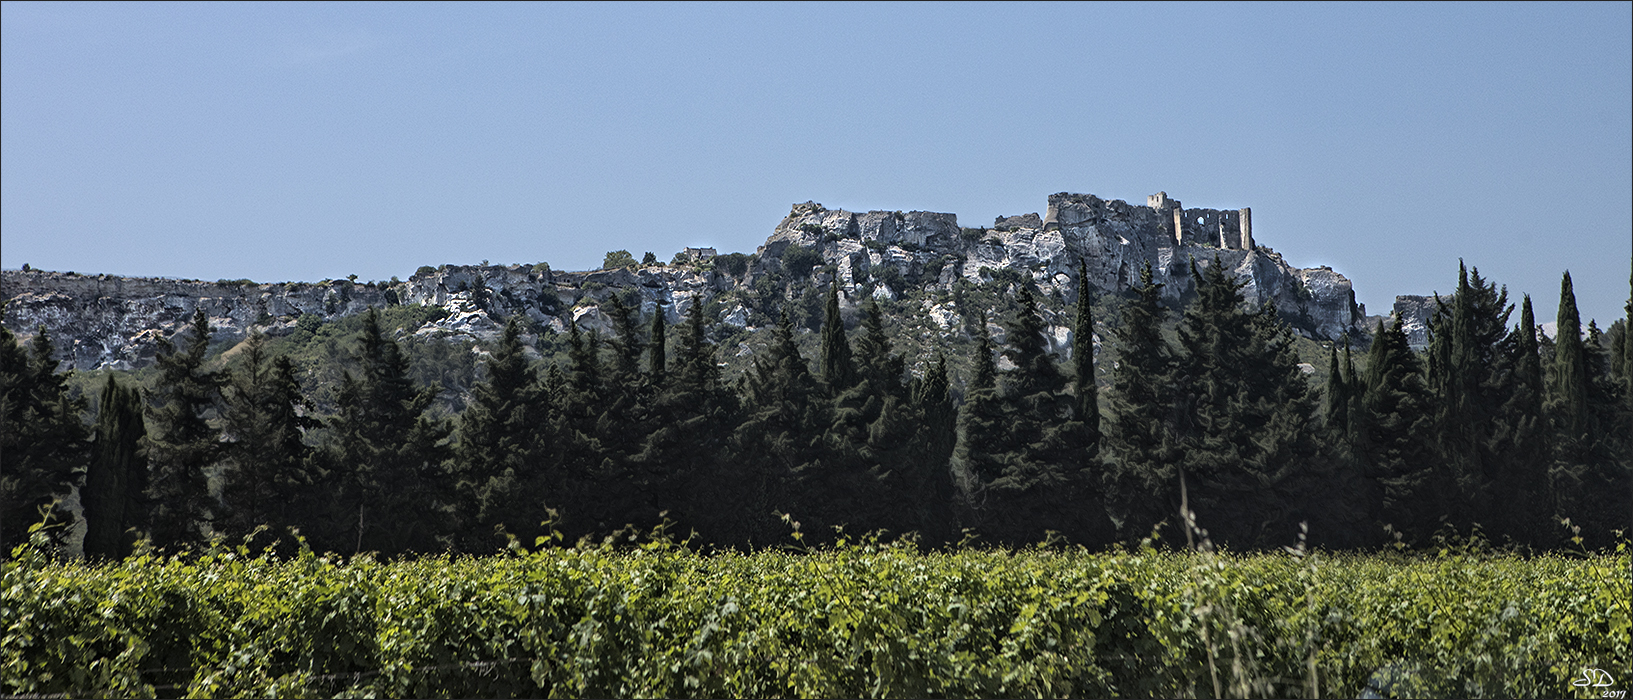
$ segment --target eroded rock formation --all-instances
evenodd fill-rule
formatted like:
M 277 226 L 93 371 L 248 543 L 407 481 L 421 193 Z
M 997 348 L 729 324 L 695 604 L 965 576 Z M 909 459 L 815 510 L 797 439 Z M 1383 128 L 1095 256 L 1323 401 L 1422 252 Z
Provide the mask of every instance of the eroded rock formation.
M 1249 210 L 1185 209 L 1161 192 L 1140 206 L 1083 194 L 1049 195 L 1046 212 L 999 217 L 991 227 L 964 228 L 953 213 L 830 210 L 812 201 L 795 205 L 738 275 L 718 262 L 562 273 L 543 266 L 446 266 L 423 269 L 402 282 L 360 284 L 352 281 L 263 284 L 91 276 L 33 270 L 0 273 L 0 295 L 7 299 L 3 323 L 24 337 L 44 325 L 74 369 L 131 368 L 150 364 L 159 339 L 183 330 L 195 309 L 203 307 L 219 340 L 241 337 L 256 329 L 274 336 L 290 332 L 303 314 L 332 319 L 395 303 L 437 305 L 449 314 L 415 331 L 419 336 L 493 339 L 509 316 L 521 313 L 542 328 L 564 330 L 569 322 L 608 333 L 611 322 L 600 306 L 616 293 L 648 314 L 661 306 L 671 322 L 679 323 L 695 297 L 707 303 L 729 293 L 735 297 L 717 306 L 716 321 L 748 328 L 752 317 L 774 317 L 763 296 L 745 293 L 762 280 L 775 280 L 787 299 L 811 285 L 838 284 L 848 305 L 870 296 L 889 298 L 920 294 L 923 309 L 938 326 L 949 329 L 963 320 L 931 297 L 966 280 L 975 284 L 1016 272 L 1033 280 L 1046 293 L 1073 300 L 1080 291 L 1121 292 L 1137 281 L 1140 267 L 1149 262 L 1167 297 L 1178 302 L 1192 292 L 1189 264 L 1205 267 L 1217 259 L 1247 283 L 1244 292 L 1251 304 L 1272 303 L 1302 334 L 1322 338 L 1367 334 L 1348 279 L 1328 268 L 1294 269 L 1272 250 L 1254 243 Z M 1072 343 L 1063 318 L 1051 320 L 1050 345 L 1063 353 Z M 1087 280 L 1076 279 L 1080 262 L 1087 268 Z

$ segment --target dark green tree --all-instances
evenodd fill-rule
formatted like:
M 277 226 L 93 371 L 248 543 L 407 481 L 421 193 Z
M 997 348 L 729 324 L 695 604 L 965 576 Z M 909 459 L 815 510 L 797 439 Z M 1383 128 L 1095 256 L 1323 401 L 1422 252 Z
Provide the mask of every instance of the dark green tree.
M 301 392 L 293 362 L 285 355 L 270 356 L 265 336 L 258 333 L 249 336 L 242 353 L 242 361 L 225 388 L 224 432 L 229 440 L 221 491 L 222 516 L 217 519 L 217 530 L 232 536 L 241 536 L 264 524 L 277 533 L 319 514 L 300 510 L 314 487 L 310 448 L 305 444 L 305 433 L 321 425 L 311 414 L 316 411 Z
M 443 549 L 453 505 L 454 482 L 446 467 L 448 427 L 426 414 L 439 390 L 419 385 L 409 375 L 409 361 L 397 343 L 383 335 L 376 310 L 371 308 L 365 315 L 354 358 L 357 372 L 346 371 L 337 398 L 338 412 L 327 422 L 333 441 L 330 452 L 339 498 L 335 524 L 353 541 L 334 542 L 336 549 L 387 553 L 428 552 Z
M 667 369 L 667 357 L 666 322 L 664 309 L 660 303 L 655 310 L 649 331 L 649 336 L 647 349 L 648 361 L 648 377 L 653 386 L 660 390 L 664 387 Z
M 161 339 L 156 363 L 160 373 L 149 397 L 146 450 L 151 466 L 147 492 L 148 510 L 147 521 L 154 543 L 160 546 L 186 546 L 202 542 L 206 533 L 200 527 L 214 518 L 206 473 L 226 455 L 219 428 L 210 424 L 208 416 L 219 411 L 223 376 L 203 367 L 211 332 L 203 308 L 196 310 L 190 326 L 191 338 L 185 351 L 179 350 L 167 339 Z
M 1298 522 L 1329 509 L 1309 501 L 1319 490 L 1317 482 L 1332 480 L 1317 452 L 1314 402 L 1299 366 L 1290 330 L 1268 303 L 1255 313 L 1247 312 L 1241 289 L 1246 283 L 1232 279 L 1217 256 L 1204 272 L 1191 266 L 1198 296 L 1185 312 L 1179 330 L 1189 409 L 1184 421 L 1182 468 L 1188 481 L 1188 505 L 1209 525 L 1213 538 L 1249 546 L 1267 545 L 1296 533 Z
M 1522 301 L 1520 322 L 1501 345 L 1505 355 L 1502 364 L 1507 374 L 1508 395 L 1502 398 L 1490 434 L 1490 450 L 1495 457 L 1492 462 L 1498 472 L 1494 480 L 1493 500 L 1507 511 L 1483 524 L 1491 536 L 1534 546 L 1546 546 L 1554 542 L 1557 528 L 1551 521 L 1555 508 L 1549 476 L 1550 459 L 1549 436 L 1543 412 L 1543 404 L 1546 391 L 1531 300 L 1527 294 Z
M 736 418 L 735 400 L 721 381 L 714 347 L 709 341 L 702 300 L 694 295 L 687 310 L 685 324 L 676 328 L 678 336 L 674 356 L 664 372 L 664 379 L 652 402 L 652 430 L 644 436 L 644 444 L 635 461 L 640 467 L 660 477 L 664 487 L 657 505 L 670 511 L 669 516 L 682 527 L 697 527 L 709 541 L 724 544 L 737 523 L 741 482 L 735 481 L 740 466 L 725 459 Z M 660 357 L 655 344 L 662 335 L 653 333 L 652 358 Z
M 1121 540 L 1136 540 L 1148 534 L 1159 521 L 1177 522 L 1178 509 L 1169 502 L 1180 497 L 1179 465 L 1181 454 L 1178 437 L 1177 368 L 1173 349 L 1162 334 L 1162 325 L 1168 313 L 1161 300 L 1162 284 L 1155 283 L 1148 263 L 1141 268 L 1139 285 L 1132 289 L 1133 298 L 1122 306 L 1120 323 L 1111 330 L 1117 349 L 1117 360 L 1108 396 L 1111 411 L 1101 448 L 1106 460 L 1106 503 Z
M 1455 484 L 1444 478 L 1448 473 L 1435 468 L 1436 457 L 1433 440 L 1433 406 L 1418 357 L 1410 351 L 1399 317 L 1387 329 L 1379 322 L 1362 379 L 1364 402 L 1359 439 L 1364 475 L 1381 491 L 1381 503 L 1375 511 L 1378 523 L 1389 525 L 1411 542 L 1423 542 L 1434 533 L 1447 509 L 1444 500 Z
M 1507 293 L 1481 277 L 1477 268 L 1471 273 L 1460 263 L 1458 285 L 1450 305 L 1441 302 L 1431 323 L 1432 331 L 1427 377 L 1436 399 L 1436 431 L 1441 459 L 1438 466 L 1449 470 L 1461 497 L 1451 501 L 1453 511 L 1446 513 L 1459 528 L 1479 522 L 1488 526 L 1507 516 L 1508 508 L 1497 496 L 1502 449 L 1493 431 L 1498 427 L 1497 413 L 1512 390 L 1512 368 L 1507 365 L 1508 354 L 1502 346 L 1508 334 L 1507 321 L 1514 307 L 1507 300 Z
M 834 488 L 845 481 L 823 462 L 822 426 L 829 424 L 825 401 L 820 400 L 816 380 L 794 342 L 792 321 L 785 309 L 766 349 L 757 356 L 743 384 L 747 398 L 744 420 L 737 427 L 733 440 L 739 474 L 732 475 L 749 488 L 748 497 L 739 502 L 744 517 L 735 529 L 733 540 L 764 544 L 780 536 L 777 524 L 765 517 L 777 509 L 791 514 L 831 512 L 831 499 L 843 495 Z M 833 522 L 812 525 L 812 530 L 821 536 Z
M 550 499 L 549 478 L 545 472 L 546 453 L 552 443 L 549 432 L 550 423 L 543 397 L 543 386 L 527 361 L 521 341 L 521 322 L 515 316 L 508 320 L 496 347 L 484 365 L 485 377 L 472 388 L 470 403 L 461 417 L 457 442 L 460 488 L 465 497 L 459 519 L 462 526 L 461 546 L 477 551 L 495 547 L 494 527 L 501 526 L 531 542 L 534 527 L 547 516 L 543 503 Z
M 1015 544 L 1041 541 L 1049 530 L 1066 533 L 1069 538 L 1080 541 L 1086 538 L 1103 539 L 1110 534 L 1096 525 L 1105 518 L 1098 513 L 1099 499 L 1087 482 L 1095 473 L 1091 467 L 1092 449 L 1083 437 L 1083 424 L 1076 420 L 1077 400 L 1067 389 L 1069 383 L 1049 353 L 1043 320 L 1031 290 L 1023 285 L 1017 295 L 1019 309 L 1006 325 L 1005 357 L 1015 366 L 1000 378 L 1000 399 L 1004 405 L 1009 435 L 1005 451 L 998 456 L 1001 466 L 999 474 L 983 484 L 988 491 L 988 513 L 982 529 L 998 540 Z
M 8 554 L 14 546 L 28 539 L 28 528 L 42 520 L 41 512 L 56 500 L 67 496 L 85 463 L 88 433 L 81 421 L 84 401 L 71 396 L 67 388 L 68 372 L 59 373 L 52 343 L 42 325 L 33 338 L 31 353 L 23 351 L 10 331 L 0 326 L 0 435 L 0 451 L 4 456 L 4 469 L 0 476 L 0 511 L 4 526 L 0 531 L 0 555 Z M 46 523 L 55 537 L 64 534 L 71 518 L 68 512 L 59 506 L 50 510 Z
M 1073 376 L 1076 399 L 1075 419 L 1083 424 L 1083 433 L 1081 438 L 1088 447 L 1091 460 L 1098 457 L 1101 421 L 1095 365 L 1094 325 L 1092 313 L 1092 297 L 1085 265 L 1080 264 L 1078 272 L 1079 285 L 1072 353 L 1074 371 Z
M 83 549 L 86 557 L 94 559 L 119 559 L 129 554 L 135 539 L 132 529 L 140 526 L 148 469 L 141 446 L 146 433 L 139 389 L 120 386 L 110 374 L 100 395 L 94 458 L 87 472 L 81 496 L 87 527 Z
M 952 507 L 956 492 L 951 463 L 957 440 L 957 424 L 958 410 L 953 398 L 945 356 L 939 352 L 923 378 L 912 383 L 911 398 L 914 413 L 919 419 L 919 426 L 915 435 L 911 452 L 905 456 L 904 483 L 906 505 L 902 514 L 911 524 L 911 528 L 930 542 L 950 541 L 957 533 Z
M 830 285 L 825 308 L 824 320 L 821 331 L 820 359 L 821 365 L 821 377 L 833 395 L 837 395 L 850 387 L 855 381 L 853 364 L 838 301 L 838 285 Z
M 984 310 L 974 328 L 977 347 L 971 361 L 963 401 L 959 408 L 956 423 L 956 445 L 953 453 L 952 466 L 962 500 L 963 520 L 976 525 L 985 505 L 987 485 L 1003 475 L 1003 457 L 1009 449 L 1008 418 L 998 390 L 994 352 Z
M 1562 280 L 1549 396 L 1544 411 L 1552 424 L 1554 455 L 1553 476 L 1559 515 L 1572 519 L 1587 546 L 1607 546 L 1614 541 L 1614 530 L 1628 531 L 1631 525 L 1626 502 L 1633 481 L 1625 435 L 1613 429 L 1618 421 L 1619 399 L 1611 385 L 1597 327 L 1591 324 L 1589 341 L 1584 343 L 1571 277 L 1567 271 Z
M 1563 276 L 1557 316 L 1550 389 L 1546 412 L 1561 440 L 1579 443 L 1589 439 L 1588 382 L 1587 361 L 1581 338 L 1581 326 L 1570 275 L 1568 271 Z

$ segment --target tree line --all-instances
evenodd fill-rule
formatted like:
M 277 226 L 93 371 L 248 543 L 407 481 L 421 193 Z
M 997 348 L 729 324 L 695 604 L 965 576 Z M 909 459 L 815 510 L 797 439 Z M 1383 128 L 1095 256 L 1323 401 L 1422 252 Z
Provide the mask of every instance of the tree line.
M 1077 294 L 1073 349 L 1064 364 L 1050 354 L 1033 287 L 1015 284 L 1017 311 L 1002 320 L 1004 343 L 995 345 L 984 316 L 972 328 L 978 350 L 964 362 L 937 355 L 915 376 L 885 333 L 882 312 L 870 298 L 853 333 L 842 322 L 837 289 L 828 289 L 817 357 L 802 357 L 786 308 L 746 375 L 724 379 L 699 299 L 673 329 L 661 309 L 646 319 L 614 295 L 604 306 L 614 329 L 608 337 L 569 325 L 565 363 L 529 362 L 519 319 L 509 319 L 460 415 L 442 420 L 429 410 L 439 391 L 414 381 L 403 349 L 368 311 L 329 415 L 321 415 L 303 389 L 295 364 L 252 334 L 229 369 L 208 364 L 209 321 L 197 312 L 181 347 L 162 340 L 151 386 L 107 377 L 91 407 L 69 389 L 43 328 L 26 348 L 0 327 L 0 413 L 5 420 L 2 536 L 8 552 L 47 511 L 60 539 L 72 515 L 46 506 L 78 487 L 87 557 L 124 557 L 142 536 L 172 549 L 264 530 L 285 542 L 294 528 L 315 548 L 346 553 L 490 552 L 515 536 L 528 543 L 552 526 L 575 538 L 671 521 L 713 545 L 755 547 L 788 542 L 793 527 L 808 544 L 846 532 L 916 533 L 924 543 L 1034 543 L 1051 537 L 1092 546 L 1189 535 L 1178 514 L 1189 511 L 1213 541 L 1244 549 L 1286 545 L 1306 523 L 1313 543 L 1344 548 L 1428 544 L 1436 535 L 1481 531 L 1490 540 L 1537 548 L 1604 544 L 1629 525 L 1633 359 L 1625 320 L 1606 336 L 1591 322 L 1584 338 L 1568 272 L 1563 278 L 1555 337 L 1540 334 L 1528 295 L 1515 325 L 1506 290 L 1461 267 L 1456 291 L 1438 302 L 1427 349 L 1413 352 L 1399 321 L 1377 327 L 1367 348 L 1332 345 L 1325 386 L 1314 387 L 1299 366 L 1292 332 L 1271 306 L 1248 306 L 1237 281 L 1217 262 L 1191 267 L 1195 296 L 1171 309 L 1147 266 L 1103 333 L 1112 362 L 1107 386 L 1098 385 L 1091 293 Z

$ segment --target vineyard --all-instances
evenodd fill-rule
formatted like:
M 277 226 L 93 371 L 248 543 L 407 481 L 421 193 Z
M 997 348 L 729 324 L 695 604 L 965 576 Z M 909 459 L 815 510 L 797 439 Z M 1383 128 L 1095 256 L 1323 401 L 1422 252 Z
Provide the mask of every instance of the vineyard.
M 0 694 L 41 696 L 198 697 L 569 697 L 962 697 L 1061 696 L 1150 697 L 1562 696 L 1601 697 L 1602 688 L 1572 686 L 1585 669 L 1602 669 L 1622 690 L 1633 677 L 1629 639 L 1630 571 L 1625 541 L 1612 553 L 1531 556 L 1452 549 L 1427 554 L 1231 553 L 1034 548 L 925 552 L 908 542 L 847 541 L 813 550 L 701 553 L 662 537 L 570 546 L 541 537 L 540 549 L 483 557 L 423 557 L 386 562 L 298 551 L 285 557 L 219 544 L 201 553 L 165 556 L 149 552 L 104 565 L 58 561 L 25 545 L 5 564 L 0 602 Z

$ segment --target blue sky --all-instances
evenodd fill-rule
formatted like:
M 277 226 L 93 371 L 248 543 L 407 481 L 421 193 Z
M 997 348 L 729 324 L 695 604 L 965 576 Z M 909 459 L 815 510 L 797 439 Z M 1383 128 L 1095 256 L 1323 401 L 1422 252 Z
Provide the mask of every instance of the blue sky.
M 1139 204 L 1159 189 L 1195 208 L 1252 208 L 1256 238 L 1299 266 L 1329 265 L 1350 277 L 1370 313 L 1386 313 L 1395 295 L 1452 289 L 1459 257 L 1514 291 L 1533 294 L 1541 321 L 1552 319 L 1562 271 L 1571 270 L 1583 315 L 1607 324 L 1623 314 L 1633 242 L 1633 4 L 803 4 L 785 5 L 87 4 L 7 2 L 0 6 L 0 264 L 86 272 L 267 281 L 405 277 L 421 264 L 548 261 L 557 269 L 595 268 L 607 250 L 653 251 L 665 260 L 686 244 L 752 252 L 794 203 L 812 199 L 832 208 L 949 211 L 968 227 L 1043 208 L 1050 192 L 1086 192 Z

